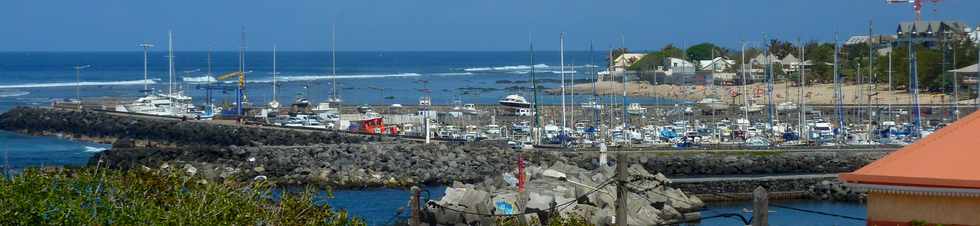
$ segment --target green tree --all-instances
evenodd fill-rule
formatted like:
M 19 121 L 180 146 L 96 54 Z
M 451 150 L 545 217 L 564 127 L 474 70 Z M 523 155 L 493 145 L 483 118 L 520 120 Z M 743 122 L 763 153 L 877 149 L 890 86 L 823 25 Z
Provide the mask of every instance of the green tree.
M 689 47 L 686 52 L 687 52 L 688 59 L 693 60 L 709 60 L 715 57 L 724 55 L 723 48 L 718 47 L 714 44 L 706 42 Z
M 833 63 L 834 57 L 834 47 L 832 43 L 808 43 L 806 49 L 806 60 L 811 62 L 810 70 L 807 76 L 808 80 L 816 80 L 824 83 L 833 81 L 833 66 L 828 64 Z

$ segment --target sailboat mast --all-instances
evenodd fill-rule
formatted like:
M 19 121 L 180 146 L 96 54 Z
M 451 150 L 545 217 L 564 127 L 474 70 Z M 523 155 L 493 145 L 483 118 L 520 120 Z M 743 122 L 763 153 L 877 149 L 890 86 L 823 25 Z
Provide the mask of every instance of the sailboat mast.
M 332 95 L 331 99 L 339 104 L 339 99 L 337 95 L 337 83 L 336 78 L 337 80 L 336 67 L 336 48 L 335 43 L 336 39 L 335 35 L 336 33 L 335 29 L 336 25 L 332 25 L 331 39 L 331 43 L 332 73 Z M 338 108 L 339 111 L 339 105 Z
M 168 31 L 168 76 L 169 80 L 168 87 L 168 94 L 170 101 L 172 110 L 174 110 L 175 102 L 174 104 L 173 93 L 174 72 L 173 51 L 173 40 L 172 42 L 173 36 L 172 31 Z
M 910 62 L 909 64 L 910 74 L 911 97 L 913 112 L 913 137 L 920 138 L 922 129 L 921 124 L 921 110 L 919 106 L 918 93 L 917 63 L 916 51 L 911 39 L 911 33 L 908 37 L 909 58 Z
M 764 44 L 766 44 L 766 50 L 764 53 L 766 65 L 767 91 L 769 124 L 769 128 L 770 132 L 774 131 L 774 122 L 773 89 L 773 85 L 774 75 L 773 66 L 771 60 L 772 56 L 771 49 L 771 45 L 765 43 L 769 43 L 768 35 L 764 34 Z
M 273 50 L 273 70 L 272 75 L 273 73 L 273 82 L 272 86 L 273 94 L 273 98 L 272 98 L 274 102 L 278 102 L 277 99 L 278 99 L 277 92 L 277 78 L 278 74 L 277 67 L 277 47 L 274 43 Z
M 540 113 L 539 115 L 540 104 L 538 100 L 538 95 L 537 84 L 535 76 L 534 54 L 533 45 L 531 41 L 529 50 L 530 58 L 530 83 L 532 87 L 532 103 L 534 110 L 534 128 L 532 129 L 534 141 L 532 142 L 535 144 L 540 144 Z
M 592 41 L 590 41 L 589 46 L 589 52 L 590 66 L 589 70 L 592 77 L 592 98 L 591 103 L 593 111 L 593 129 L 599 129 L 600 113 L 598 107 L 599 99 L 596 91 L 597 89 L 598 74 L 596 70 L 597 68 L 594 57 L 594 50 Z M 596 140 L 594 139 L 597 134 L 593 134 L 592 140 Z
M 247 100 L 245 94 L 245 81 L 246 77 L 245 64 L 245 50 L 246 46 L 245 39 L 245 30 L 244 25 L 241 30 L 240 48 L 239 57 L 240 62 L 239 75 L 239 82 L 238 91 L 237 104 L 236 108 L 238 116 L 242 116 L 244 112 L 243 109 L 243 105 Z
M 564 145 L 565 128 L 567 128 L 566 107 L 566 92 L 565 75 L 564 52 L 564 31 L 560 35 L 560 65 L 561 87 L 561 95 L 562 123 L 561 132 L 559 133 L 562 137 L 561 139 L 563 147 Z
M 798 71 L 799 69 L 800 76 L 799 80 L 800 84 L 800 90 L 798 95 L 799 99 L 799 103 L 800 113 L 799 111 L 800 124 L 798 128 L 802 136 L 804 141 L 808 141 L 809 137 L 808 129 L 806 127 L 807 123 L 806 116 L 806 101 L 805 97 L 806 91 L 806 79 L 805 75 L 806 57 L 805 53 L 806 48 L 806 44 L 800 41 L 800 61 Z
M 834 63 L 833 67 L 835 95 L 835 108 L 838 118 L 838 129 L 841 135 L 846 134 L 845 125 L 845 120 L 844 113 L 842 108 L 843 100 L 841 88 L 841 79 L 839 74 L 839 70 L 838 66 L 839 62 L 840 47 L 838 41 L 837 33 L 835 33 L 834 38 Z M 839 138 L 843 136 L 839 136 Z

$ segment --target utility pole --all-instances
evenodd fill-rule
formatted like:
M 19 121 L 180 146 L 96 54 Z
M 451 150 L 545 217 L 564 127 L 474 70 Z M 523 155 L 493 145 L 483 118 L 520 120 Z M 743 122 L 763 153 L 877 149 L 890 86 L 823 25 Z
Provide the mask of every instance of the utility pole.
M 752 222 L 752 226 L 768 226 L 768 193 L 766 189 L 760 186 L 753 191 L 753 209 L 752 216 L 753 214 Z
M 411 213 L 410 226 L 417 226 L 421 225 L 421 216 L 419 207 L 420 205 L 420 195 L 421 189 L 415 185 L 411 189 L 412 194 L 411 199 Z
M 628 226 L 628 221 L 627 202 L 628 194 L 626 188 L 628 178 L 627 171 L 627 158 L 626 154 L 621 151 L 617 154 L 616 171 L 617 186 L 616 193 L 616 218 L 615 223 L 619 226 Z

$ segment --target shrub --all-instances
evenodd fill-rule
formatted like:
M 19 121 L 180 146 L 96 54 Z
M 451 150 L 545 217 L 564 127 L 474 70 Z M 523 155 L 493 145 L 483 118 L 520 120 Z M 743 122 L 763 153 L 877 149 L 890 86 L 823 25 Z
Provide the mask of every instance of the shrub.
M 27 169 L 17 175 L 0 180 L 0 222 L 13 225 L 365 225 L 361 220 L 349 217 L 347 213 L 342 211 L 334 212 L 328 205 L 316 205 L 313 200 L 317 190 L 309 187 L 302 192 L 294 193 L 284 192 L 278 196 L 273 195 L 272 184 L 264 182 L 208 181 L 181 171 L 138 169 L 123 171 L 87 167 L 71 169 Z

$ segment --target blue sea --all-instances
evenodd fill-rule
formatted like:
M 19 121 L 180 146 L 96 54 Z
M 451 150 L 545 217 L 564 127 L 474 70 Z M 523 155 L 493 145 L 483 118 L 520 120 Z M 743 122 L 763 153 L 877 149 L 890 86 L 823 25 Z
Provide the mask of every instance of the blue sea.
M 530 96 L 527 89 L 504 90 L 509 87 L 529 88 L 531 84 L 513 81 L 528 81 L 531 68 L 530 54 L 526 52 L 337 52 L 337 93 L 349 104 L 416 104 L 421 95 L 431 95 L 434 104 L 448 104 L 457 99 L 465 103 L 492 104 L 502 97 L 514 93 Z M 139 97 L 143 88 L 143 52 L 0 52 L 0 113 L 16 106 L 43 106 L 55 101 L 76 96 L 76 65 L 92 65 L 79 73 L 81 84 L 78 94 L 83 98 L 111 98 L 127 100 Z M 109 147 L 101 144 L 73 141 L 52 137 L 35 137 L 0 131 L 0 150 L 5 164 L 17 168 L 61 165 L 68 166 L 84 166 L 90 156 Z M 279 102 L 290 103 L 299 95 L 318 102 L 330 97 L 333 90 L 330 52 L 279 52 L 277 66 L 279 73 Z M 174 58 L 177 83 L 200 104 L 206 99 L 208 82 L 221 75 L 238 70 L 238 52 L 216 52 L 211 54 L 211 74 L 208 74 L 208 52 L 176 52 Z M 334 198 L 323 198 L 331 206 L 347 210 L 375 226 L 388 222 L 407 203 L 408 192 L 400 189 L 334 190 Z M 272 52 L 248 52 L 246 93 L 252 103 L 267 103 L 272 97 Z M 790 210 L 774 209 L 770 225 L 863 225 L 863 222 L 803 213 Z M 567 78 L 589 79 L 593 70 L 602 71 L 605 53 L 569 52 L 566 56 Z M 864 206 L 859 204 L 809 201 L 781 203 L 794 207 L 828 212 L 857 217 L 865 217 Z M 149 56 L 149 85 L 151 89 L 166 90 L 168 81 L 166 52 L 151 52 Z M 560 79 L 559 52 L 536 52 L 534 58 L 535 76 L 540 79 Z M 740 212 L 751 204 L 742 202 L 713 205 L 703 216 L 709 216 L 719 213 Z M 215 103 L 233 102 L 235 90 L 219 90 L 211 92 Z M 701 225 L 742 225 L 740 221 L 724 218 L 705 220 Z M 444 187 L 425 188 L 434 200 L 441 197 Z M 671 103 L 676 101 L 647 98 L 630 98 L 633 102 L 650 103 L 656 101 Z M 560 97 L 543 95 L 543 103 L 558 103 Z M 236 81 L 218 81 L 213 84 L 233 88 Z M 557 88 L 558 83 L 548 82 L 540 85 Z
M 465 103 L 490 104 L 509 94 L 521 94 L 530 98 L 529 76 L 533 66 L 536 78 L 545 80 L 541 85 L 549 88 L 558 87 L 561 76 L 560 57 L 558 51 L 535 52 L 532 66 L 530 52 L 338 52 L 336 62 L 336 93 L 349 104 L 417 104 L 420 96 L 430 95 L 434 104 L 451 104 L 455 99 Z M 75 98 L 77 85 L 80 98 L 106 97 L 127 100 L 139 97 L 146 81 L 152 90 L 167 91 L 169 86 L 168 61 L 166 52 L 150 52 L 148 58 L 148 79 L 144 80 L 143 51 L 127 52 L 0 52 L 0 110 L 11 105 L 44 105 L 56 99 Z M 238 52 L 175 52 L 175 85 L 195 98 L 195 103 L 204 103 L 211 83 L 213 101 L 217 103 L 234 102 L 238 77 L 220 81 L 214 80 L 221 75 L 239 70 Z M 299 95 L 320 103 L 330 97 L 334 91 L 331 56 L 330 52 L 278 52 L 276 61 L 279 103 L 292 103 Z M 265 104 L 272 100 L 273 52 L 246 52 L 246 94 L 251 103 Z M 604 53 L 580 52 L 567 52 L 565 58 L 566 79 L 590 79 L 593 73 L 604 70 Z M 544 94 L 542 103 L 558 103 L 559 97 Z M 653 98 L 632 98 L 634 102 L 653 103 Z M 91 65 L 77 72 L 73 68 L 78 65 Z M 666 104 L 672 100 L 661 100 Z

